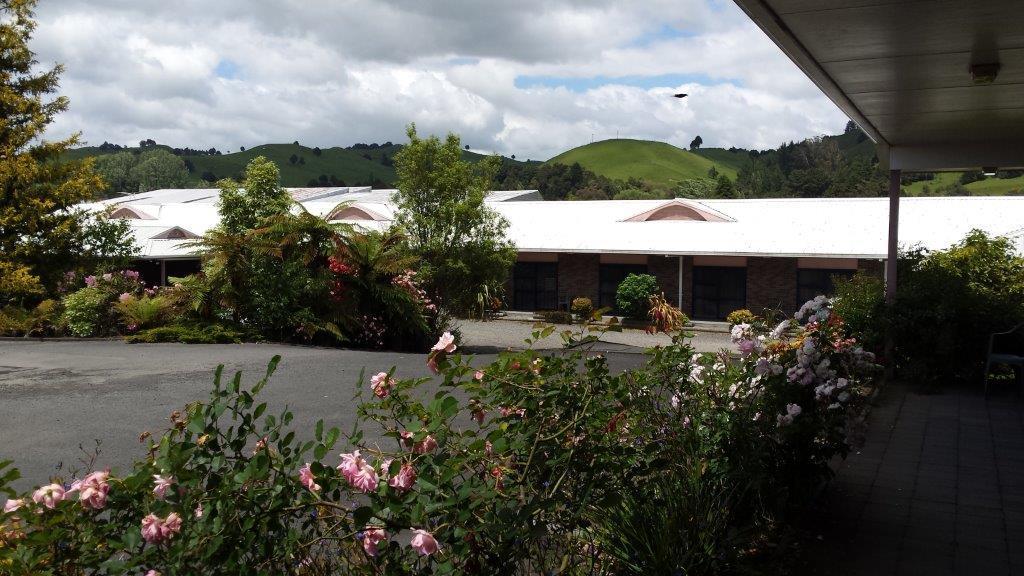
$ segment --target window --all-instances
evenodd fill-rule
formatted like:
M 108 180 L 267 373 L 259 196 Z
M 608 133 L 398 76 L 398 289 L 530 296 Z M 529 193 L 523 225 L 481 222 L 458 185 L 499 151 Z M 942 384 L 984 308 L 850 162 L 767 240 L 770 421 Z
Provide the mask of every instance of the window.
M 693 270 L 693 318 L 700 319 L 719 320 L 725 318 L 731 311 L 746 307 L 746 268 L 734 267 L 695 266 Z
M 619 284 L 630 274 L 647 274 L 647 266 L 643 264 L 601 264 L 599 270 L 599 297 L 598 308 L 608 307 L 614 310 L 616 307 L 616 294 Z
M 553 310 L 558 307 L 557 296 L 557 263 L 529 262 L 517 262 L 514 267 L 513 274 L 513 308 L 517 310 Z
M 797 283 L 797 307 L 819 295 L 831 296 L 835 290 L 833 277 L 851 278 L 855 271 L 848 269 L 799 269 Z

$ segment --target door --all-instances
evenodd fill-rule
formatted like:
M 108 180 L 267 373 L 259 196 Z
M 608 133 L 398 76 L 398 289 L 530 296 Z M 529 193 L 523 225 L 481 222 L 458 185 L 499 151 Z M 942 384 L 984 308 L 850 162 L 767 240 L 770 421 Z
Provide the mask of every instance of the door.
M 746 307 L 746 268 L 740 267 L 712 267 L 698 266 L 693 268 L 693 315 L 694 319 L 723 320 L 731 311 Z
M 535 310 L 557 310 L 557 263 L 525 262 L 516 262 L 513 272 L 513 309 L 528 311 Z

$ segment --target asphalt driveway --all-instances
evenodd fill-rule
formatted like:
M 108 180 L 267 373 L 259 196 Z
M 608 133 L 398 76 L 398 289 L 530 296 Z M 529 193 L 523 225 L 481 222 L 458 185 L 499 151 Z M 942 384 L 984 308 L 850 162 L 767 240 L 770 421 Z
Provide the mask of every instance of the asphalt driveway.
M 316 420 L 323 418 L 328 425 L 351 431 L 355 415 L 354 393 L 361 369 L 369 373 L 396 367 L 398 375 L 414 377 L 427 376 L 423 355 L 316 348 L 268 344 L 218 345 L 141 344 L 129 345 L 119 341 L 0 341 L 0 460 L 12 458 L 24 477 L 15 487 L 27 490 L 54 475 L 68 476 L 68 470 L 82 469 L 80 445 L 91 452 L 99 441 L 98 468 L 128 469 L 144 452 L 138 438 L 141 431 L 161 432 L 168 424 L 168 415 L 191 401 L 207 399 L 216 365 L 224 363 L 227 375 L 242 369 L 244 383 L 252 384 L 261 377 L 272 355 L 283 357 L 274 377 L 261 394 L 273 413 L 288 405 L 294 413 L 293 429 L 311 435 Z M 634 349 L 613 346 L 605 350 L 613 369 L 619 370 L 638 365 L 644 360 Z M 482 364 L 493 360 L 495 354 L 479 354 L 475 362 Z

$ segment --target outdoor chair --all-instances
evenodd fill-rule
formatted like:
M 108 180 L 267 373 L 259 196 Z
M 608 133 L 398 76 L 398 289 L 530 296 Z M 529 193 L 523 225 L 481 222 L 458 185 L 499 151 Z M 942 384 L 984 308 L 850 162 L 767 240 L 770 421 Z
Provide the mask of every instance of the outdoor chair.
M 1015 372 L 1019 396 L 1024 386 L 1024 324 L 1020 324 L 1005 332 L 997 332 L 990 335 L 986 363 L 984 379 L 984 391 L 987 398 L 990 378 L 990 372 L 993 365 L 1007 365 Z

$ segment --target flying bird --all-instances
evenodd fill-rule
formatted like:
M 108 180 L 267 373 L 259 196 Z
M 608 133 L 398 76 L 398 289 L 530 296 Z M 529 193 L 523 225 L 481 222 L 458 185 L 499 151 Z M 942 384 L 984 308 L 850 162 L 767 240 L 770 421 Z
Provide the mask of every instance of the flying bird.
M 689 95 L 685 93 L 678 93 L 673 95 L 675 96 L 673 97 L 681 99 L 686 97 Z

